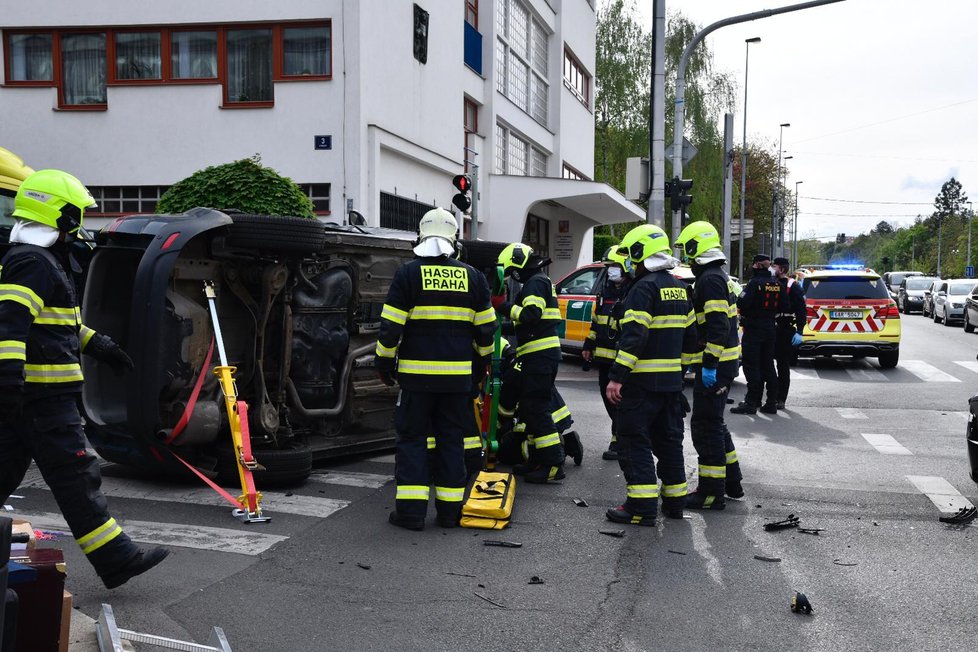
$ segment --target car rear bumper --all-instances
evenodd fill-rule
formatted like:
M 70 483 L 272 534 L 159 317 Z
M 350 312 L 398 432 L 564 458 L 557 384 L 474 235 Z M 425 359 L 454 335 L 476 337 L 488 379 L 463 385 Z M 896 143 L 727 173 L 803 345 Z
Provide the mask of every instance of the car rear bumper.
M 799 354 L 804 356 L 825 355 L 862 355 L 873 356 L 882 353 L 899 351 L 899 342 L 871 341 L 810 341 L 802 343 L 799 347 Z

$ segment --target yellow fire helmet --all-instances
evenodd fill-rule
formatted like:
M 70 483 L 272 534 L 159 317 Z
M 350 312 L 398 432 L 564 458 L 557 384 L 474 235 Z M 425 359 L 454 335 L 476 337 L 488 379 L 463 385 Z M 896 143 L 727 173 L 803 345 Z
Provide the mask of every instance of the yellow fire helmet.
M 82 225 L 84 210 L 97 205 L 88 189 L 74 176 L 63 171 L 51 169 L 44 169 L 33 173 L 24 180 L 17 192 L 15 199 L 14 217 L 37 222 L 68 233 L 76 233 Z
M 606 250 L 602 259 L 602 262 L 607 266 L 614 264 L 620 265 L 622 268 L 626 269 L 630 266 L 629 263 L 627 254 L 621 253 L 619 246 L 612 246 Z
M 513 270 L 520 270 L 524 269 L 533 252 L 531 247 L 522 243 L 511 243 L 505 247 L 499 255 L 497 261 L 497 265 L 502 268 L 505 276 L 510 275 Z
M 702 255 L 708 250 L 721 247 L 721 241 L 717 229 L 707 221 L 697 221 L 691 223 L 684 228 L 677 239 L 675 245 L 682 248 L 685 257 L 694 259 Z
M 640 263 L 654 254 L 662 252 L 668 252 L 670 248 L 667 235 L 660 227 L 649 224 L 644 224 L 634 228 L 625 235 L 618 249 L 619 253 L 628 257 L 635 264 Z
M 12 197 L 23 181 L 35 171 L 32 168 L 24 164 L 23 160 L 18 156 L 10 151 L 0 147 L 0 190 L 9 190 Z

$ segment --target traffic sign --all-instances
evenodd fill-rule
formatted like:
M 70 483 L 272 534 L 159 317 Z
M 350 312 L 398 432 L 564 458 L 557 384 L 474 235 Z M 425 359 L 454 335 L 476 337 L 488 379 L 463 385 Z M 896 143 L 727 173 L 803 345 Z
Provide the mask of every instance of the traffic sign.
M 754 220 L 749 218 L 744 220 L 744 238 L 753 238 Z M 731 236 L 739 237 L 740 227 L 740 219 L 731 219 Z
M 975 266 L 966 266 L 966 268 L 965 273 L 968 278 L 970 278 L 974 277 L 975 270 Z
M 687 139 L 684 136 L 683 141 L 682 159 L 684 164 L 688 163 L 698 152 L 697 148 Z M 664 153 L 666 159 L 671 161 L 673 159 L 675 151 L 675 147 L 674 143 L 667 146 Z

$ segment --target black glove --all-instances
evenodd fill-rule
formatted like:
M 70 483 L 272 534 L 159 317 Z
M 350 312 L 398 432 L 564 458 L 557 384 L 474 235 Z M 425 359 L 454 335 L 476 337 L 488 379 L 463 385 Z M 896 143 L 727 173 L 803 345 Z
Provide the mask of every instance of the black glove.
M 679 394 L 680 399 L 680 403 L 683 409 L 684 415 L 691 413 L 691 407 L 689 401 L 683 393 Z
M 24 398 L 23 391 L 20 386 L 12 385 L 0 387 L 0 420 L 15 418 L 21 416 Z
M 395 372 L 387 370 L 376 369 L 378 376 L 383 384 L 389 387 L 395 385 Z
M 134 367 L 133 362 L 129 356 L 116 342 L 106 335 L 99 334 L 95 334 L 85 348 L 85 352 L 101 362 L 107 363 L 116 375 L 121 375 L 126 371 L 131 371 Z

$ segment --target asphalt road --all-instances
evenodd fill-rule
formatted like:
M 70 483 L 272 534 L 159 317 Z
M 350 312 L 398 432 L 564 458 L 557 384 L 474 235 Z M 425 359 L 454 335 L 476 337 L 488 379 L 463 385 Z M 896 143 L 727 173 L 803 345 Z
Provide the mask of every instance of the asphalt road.
M 519 485 L 512 527 L 500 532 L 430 527 L 420 534 L 392 527 L 385 521 L 394 501 L 392 455 L 348 459 L 319 469 L 313 481 L 289 492 L 271 492 L 267 501 L 271 524 L 239 525 L 222 505 L 197 486 L 136 477 L 117 467 L 107 466 L 105 484 L 112 512 L 138 540 L 169 543 L 173 553 L 164 565 L 112 592 L 103 589 L 70 537 L 54 537 L 68 559 L 68 586 L 81 613 L 96 618 L 101 602 L 111 603 L 122 628 L 204 642 L 214 624 L 223 627 L 235 652 L 293 650 L 748 650 L 974 650 L 975 527 L 942 525 L 937 517 L 969 504 L 977 489 L 969 477 L 964 435 L 968 397 L 978 388 L 978 336 L 931 323 L 919 316 L 905 316 L 900 367 L 882 371 L 875 360 L 801 360 L 785 411 L 774 417 L 727 415 L 743 467 L 747 496 L 721 512 L 691 513 L 682 521 L 663 521 L 655 528 L 617 526 L 604 520 L 604 510 L 623 501 L 624 482 L 617 464 L 599 459 L 608 439 L 608 423 L 597 394 L 596 376 L 567 361 L 557 379 L 588 452 L 582 467 L 569 466 L 565 482 L 550 486 Z M 10 504 L 57 532 L 59 511 L 41 481 L 31 476 Z M 762 525 L 791 515 L 819 534 L 764 530 Z M 809 616 L 791 613 L 789 603 L 796 590 L 806 593 L 816 612 Z M 483 546 L 486 538 L 522 542 L 519 549 Z M 687 469 L 694 484 L 696 461 L 687 438 Z M 601 529 L 625 529 L 623 539 L 600 534 Z M 741 399 L 745 387 L 738 381 L 732 395 Z

